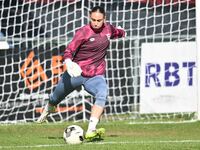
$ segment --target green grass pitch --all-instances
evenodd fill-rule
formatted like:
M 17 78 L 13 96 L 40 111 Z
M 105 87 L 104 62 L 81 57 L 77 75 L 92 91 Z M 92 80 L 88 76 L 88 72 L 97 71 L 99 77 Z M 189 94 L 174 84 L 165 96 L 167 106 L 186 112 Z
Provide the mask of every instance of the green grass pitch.
M 66 126 L 74 124 L 80 125 L 85 131 L 87 127 L 87 123 L 75 123 L 71 122 L 57 123 L 48 123 L 40 124 L 34 123 L 20 124 L 16 124 L 0 125 L 0 149 L 5 150 L 11 149 L 16 150 L 68 150 L 133 150 L 196 150 L 200 150 L 200 122 L 185 123 L 171 124 L 131 124 L 127 121 L 116 121 L 114 122 L 102 122 L 98 125 L 106 129 L 106 133 L 103 140 L 98 142 L 88 143 L 84 142 L 83 144 L 77 145 L 70 145 L 66 144 L 62 138 L 63 132 Z

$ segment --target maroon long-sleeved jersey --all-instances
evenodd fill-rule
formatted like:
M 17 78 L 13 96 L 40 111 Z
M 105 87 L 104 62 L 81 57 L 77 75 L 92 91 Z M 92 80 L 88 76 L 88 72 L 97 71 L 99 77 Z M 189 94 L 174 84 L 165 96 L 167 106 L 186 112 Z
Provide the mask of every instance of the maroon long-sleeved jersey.
M 72 40 L 68 45 L 64 53 L 64 59 L 70 58 L 80 66 L 82 70 L 82 75 L 86 77 L 92 77 L 96 75 L 103 75 L 105 72 L 106 65 L 105 58 L 107 52 L 107 48 L 108 48 L 110 43 L 109 39 L 113 39 L 123 37 L 125 36 L 125 32 L 123 29 L 119 29 L 108 23 L 105 23 L 101 28 L 97 30 L 93 29 L 91 25 L 89 24 L 82 27 L 76 31 L 75 35 Z

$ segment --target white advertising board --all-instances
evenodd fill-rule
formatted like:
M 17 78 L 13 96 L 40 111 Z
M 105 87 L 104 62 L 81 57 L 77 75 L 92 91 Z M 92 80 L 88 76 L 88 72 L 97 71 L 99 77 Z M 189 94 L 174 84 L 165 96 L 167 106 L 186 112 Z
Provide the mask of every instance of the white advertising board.
M 197 111 L 197 63 L 196 59 L 197 55 L 195 42 L 182 42 L 178 43 L 172 42 L 167 43 L 146 43 L 142 44 L 141 55 L 141 61 L 140 96 L 140 113 L 162 113 L 185 112 L 192 112 Z

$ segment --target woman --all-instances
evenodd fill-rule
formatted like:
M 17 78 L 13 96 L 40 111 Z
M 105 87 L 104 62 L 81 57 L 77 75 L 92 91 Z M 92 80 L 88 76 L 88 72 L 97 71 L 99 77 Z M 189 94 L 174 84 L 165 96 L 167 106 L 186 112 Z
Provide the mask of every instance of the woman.
M 110 39 L 120 38 L 125 36 L 125 30 L 117 28 L 106 22 L 106 15 L 104 9 L 99 6 L 95 6 L 90 12 L 90 23 L 84 26 L 77 30 L 75 35 L 72 40 L 67 47 L 64 53 L 64 62 L 67 67 L 67 71 L 63 75 L 57 86 L 54 91 L 50 96 L 50 99 L 42 114 L 38 120 L 39 123 L 45 121 L 49 113 L 53 112 L 56 105 L 62 101 L 66 96 L 79 86 L 83 85 L 86 91 L 93 95 L 95 98 L 95 102 L 92 107 L 90 119 L 87 131 L 84 138 L 91 140 L 104 134 L 105 130 L 104 128 L 96 129 L 96 127 L 103 112 L 107 98 L 108 90 L 107 84 L 104 76 L 105 72 L 106 64 L 105 57 L 110 43 Z

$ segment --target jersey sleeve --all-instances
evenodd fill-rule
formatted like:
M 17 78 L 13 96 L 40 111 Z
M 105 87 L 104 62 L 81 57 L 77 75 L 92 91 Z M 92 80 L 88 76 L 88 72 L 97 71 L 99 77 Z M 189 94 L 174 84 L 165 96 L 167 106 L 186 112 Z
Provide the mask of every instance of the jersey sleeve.
M 80 30 L 77 30 L 71 42 L 69 43 L 64 52 L 63 60 L 64 58 L 64 60 L 68 58 L 71 59 L 73 59 L 73 57 L 76 52 L 81 44 L 85 41 L 83 29 L 78 29 Z
M 126 32 L 125 31 L 124 29 L 115 27 L 116 26 L 110 25 L 111 27 L 112 36 L 110 37 L 113 39 L 124 37 L 125 37 Z

